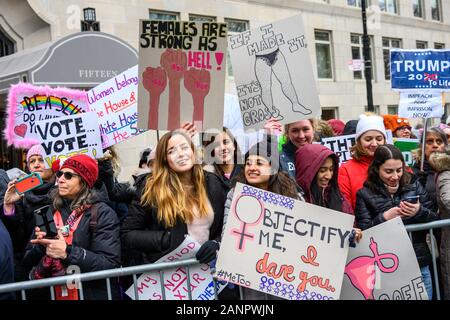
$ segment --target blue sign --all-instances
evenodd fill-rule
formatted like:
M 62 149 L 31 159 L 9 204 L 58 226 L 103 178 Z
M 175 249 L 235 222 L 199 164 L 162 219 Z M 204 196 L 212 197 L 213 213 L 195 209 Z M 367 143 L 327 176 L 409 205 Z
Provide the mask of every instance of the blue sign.
M 430 49 L 418 50 L 406 50 L 392 49 L 390 53 L 391 85 L 392 89 L 438 89 L 442 91 L 450 90 L 450 50 L 434 50 Z

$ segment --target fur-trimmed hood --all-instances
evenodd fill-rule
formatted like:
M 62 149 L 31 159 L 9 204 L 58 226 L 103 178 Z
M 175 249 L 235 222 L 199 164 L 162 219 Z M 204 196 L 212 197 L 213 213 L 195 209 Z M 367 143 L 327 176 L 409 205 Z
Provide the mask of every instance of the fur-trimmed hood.
M 429 161 L 431 165 L 437 172 L 441 172 L 445 171 L 450 170 L 450 154 L 443 152 L 433 152 L 430 157 L 430 161 Z

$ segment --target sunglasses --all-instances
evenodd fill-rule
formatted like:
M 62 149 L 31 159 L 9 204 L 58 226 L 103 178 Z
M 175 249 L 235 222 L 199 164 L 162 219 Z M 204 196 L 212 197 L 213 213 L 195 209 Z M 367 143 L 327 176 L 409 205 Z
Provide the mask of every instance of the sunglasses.
M 58 171 L 56 173 L 56 177 L 59 178 L 64 175 L 64 177 L 66 180 L 70 180 L 71 179 L 75 176 L 77 176 L 82 177 L 78 174 L 72 173 L 70 172 Z

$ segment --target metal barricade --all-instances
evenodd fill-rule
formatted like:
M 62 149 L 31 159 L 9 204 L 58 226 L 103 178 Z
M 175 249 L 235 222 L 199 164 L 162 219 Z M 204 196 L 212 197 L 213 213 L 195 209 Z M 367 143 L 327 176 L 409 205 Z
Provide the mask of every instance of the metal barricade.
M 6 284 L 0 286 L 0 293 L 15 292 L 21 292 L 22 300 L 26 300 L 26 290 L 42 288 L 50 288 L 51 300 L 55 300 L 54 286 L 65 285 L 74 283 L 78 285 L 79 296 L 80 300 L 84 300 L 83 282 L 98 280 L 105 280 L 108 300 L 112 300 L 111 283 L 111 278 L 133 275 L 134 296 L 138 298 L 137 275 L 150 272 L 159 272 L 160 275 L 161 289 L 163 301 L 166 297 L 164 283 L 164 270 L 180 268 L 185 266 L 187 275 L 186 279 L 188 291 L 187 293 L 190 301 L 192 298 L 192 289 L 190 283 L 190 273 L 189 268 L 200 263 L 194 258 L 191 259 L 171 262 L 148 264 L 144 265 L 121 268 L 85 273 L 81 273 L 57 277 Z M 214 299 L 217 299 L 216 283 L 214 279 Z
M 200 264 L 195 258 L 187 260 L 150 264 L 85 273 L 74 274 L 65 276 L 5 284 L 0 286 L 0 293 L 17 292 L 21 292 L 22 300 L 26 300 L 26 290 L 50 287 L 51 300 L 55 300 L 54 286 L 63 285 L 75 283 L 79 285 L 79 296 L 80 300 L 84 300 L 84 296 L 82 283 L 95 280 L 105 280 L 106 284 L 108 300 L 112 300 L 111 285 L 111 278 L 127 276 L 133 275 L 134 296 L 138 298 L 137 275 L 150 272 L 159 272 L 161 285 L 162 299 L 166 299 L 164 283 L 164 270 L 185 267 L 187 275 L 188 296 L 191 301 L 192 297 L 192 291 L 190 283 L 190 272 L 188 268 Z M 421 224 L 407 225 L 406 229 L 411 239 L 412 232 L 428 230 L 431 237 L 431 247 L 436 297 L 439 301 L 441 298 L 439 286 L 439 280 L 436 259 L 436 247 L 433 237 L 433 229 L 450 226 L 450 219 Z M 214 299 L 217 299 L 216 281 L 213 277 L 214 285 Z M 240 290 L 240 295 L 242 299 L 242 290 Z
M 437 260 L 436 255 L 436 250 L 440 250 L 436 246 L 434 236 L 433 229 L 439 228 L 446 227 L 450 226 L 450 219 L 446 219 L 444 220 L 440 220 L 432 222 L 419 224 L 414 224 L 405 226 L 410 238 L 412 238 L 412 232 L 427 230 L 429 231 L 431 241 L 431 249 L 432 259 L 434 278 L 436 297 L 437 300 L 441 300 L 440 290 L 439 285 L 439 278 L 436 260 Z

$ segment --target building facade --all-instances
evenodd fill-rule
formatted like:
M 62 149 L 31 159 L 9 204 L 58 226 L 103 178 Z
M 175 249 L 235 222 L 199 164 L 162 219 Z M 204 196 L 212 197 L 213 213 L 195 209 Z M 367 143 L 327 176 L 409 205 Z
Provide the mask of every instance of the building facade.
M 355 118 L 364 111 L 367 103 L 364 71 L 351 71 L 348 64 L 354 59 L 362 59 L 362 33 L 361 0 L 165 0 L 107 0 L 85 1 L 31 0 L 0 0 L 0 57 L 36 47 L 46 42 L 54 41 L 87 28 L 83 8 L 95 8 L 93 28 L 121 39 L 138 50 L 139 19 L 213 20 L 228 23 L 230 33 L 239 32 L 298 14 L 302 15 L 322 111 L 322 118 L 339 118 L 345 121 Z M 368 32 L 370 36 L 373 67 L 373 99 L 376 113 L 397 113 L 399 94 L 390 90 L 389 59 L 389 48 L 415 49 L 420 48 L 450 48 L 450 1 L 438 0 L 365 0 L 368 4 Z M 122 181 L 137 165 L 139 152 L 150 144 L 155 146 L 157 139 L 156 132 L 149 132 L 117 146 L 122 157 Z M 228 65 L 226 92 L 235 94 L 232 66 Z M 4 112 L 6 95 L 0 93 L 0 112 Z M 450 102 L 450 95 L 446 94 L 444 98 Z

